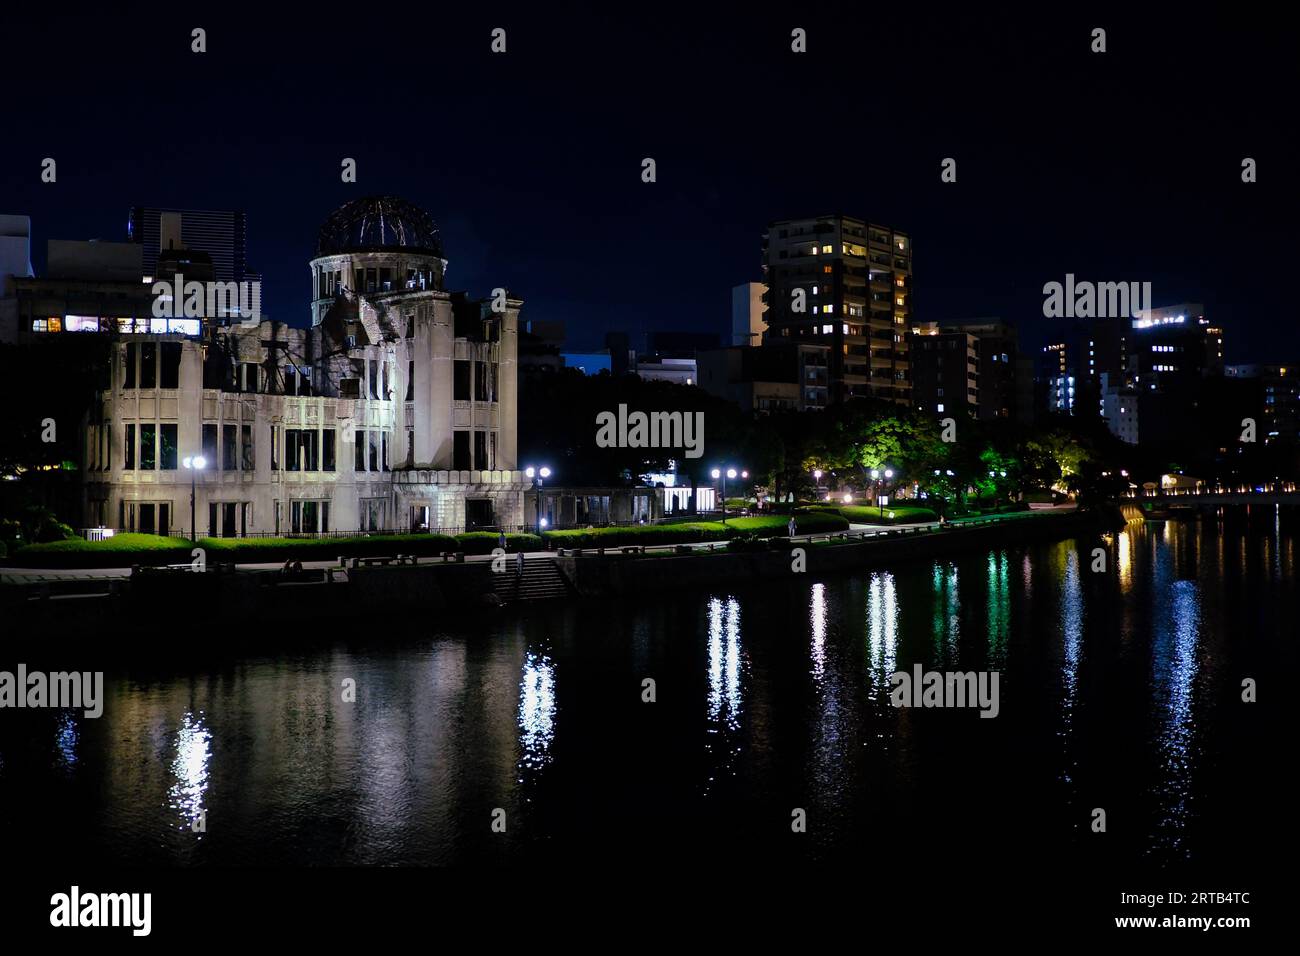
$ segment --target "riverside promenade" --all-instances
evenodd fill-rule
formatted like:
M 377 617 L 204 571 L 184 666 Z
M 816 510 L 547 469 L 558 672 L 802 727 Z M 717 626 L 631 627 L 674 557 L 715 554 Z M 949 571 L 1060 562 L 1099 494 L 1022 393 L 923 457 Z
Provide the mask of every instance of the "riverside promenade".
M 233 613 L 247 623 L 285 627 L 394 615 L 424 620 L 429 613 L 500 613 L 502 606 L 548 600 L 652 596 L 666 588 L 678 591 L 852 573 L 915 559 L 930 559 L 962 551 L 1103 533 L 1123 522 L 1116 513 L 1054 509 L 953 522 L 942 527 L 935 523 L 894 527 L 855 526 L 847 530 L 745 543 L 703 542 L 684 545 L 567 549 L 494 559 L 491 555 L 432 558 L 369 558 L 355 562 L 305 561 L 300 571 L 286 572 L 278 565 L 211 564 L 201 573 L 188 567 L 75 570 L 5 569 L 7 581 L 0 589 L 0 606 L 12 640 L 23 641 L 54 629 L 64 633 L 132 633 L 131 622 L 152 615 L 181 615 L 201 629 L 206 621 L 217 627 Z

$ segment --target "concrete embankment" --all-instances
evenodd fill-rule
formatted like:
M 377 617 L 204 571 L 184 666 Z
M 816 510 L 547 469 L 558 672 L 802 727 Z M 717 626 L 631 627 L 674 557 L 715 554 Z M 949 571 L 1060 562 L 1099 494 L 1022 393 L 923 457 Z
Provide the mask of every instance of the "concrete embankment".
M 795 572 L 795 548 L 803 549 L 804 573 L 815 575 L 849 573 L 897 562 L 1103 531 L 1123 523 L 1118 514 L 1073 513 L 1027 517 L 944 530 L 900 529 L 870 537 L 832 535 L 810 542 L 773 542 L 770 551 L 691 550 L 686 553 L 567 552 L 528 559 L 525 575 L 518 576 L 513 562 L 496 574 L 490 562 L 430 561 L 311 571 L 291 576 L 278 571 L 211 567 L 203 574 L 181 569 L 138 569 L 129 579 L 105 583 L 99 592 L 78 593 L 75 586 L 39 585 L 0 587 L 0 612 L 5 616 L 8 641 L 40 640 L 49 635 L 93 639 L 108 634 L 132 635 L 156 644 L 160 629 L 174 636 L 215 632 L 232 641 L 253 641 L 268 628 L 305 636 L 341 633 L 329 624 L 360 620 L 383 625 L 462 612 L 480 613 L 504 603 L 565 596 L 597 597 L 662 593 L 761 580 L 790 579 Z
M 579 594 L 590 597 L 662 593 L 666 588 L 674 591 L 759 580 L 790 579 L 796 565 L 795 548 L 803 548 L 806 574 L 817 575 L 851 573 L 911 559 L 930 559 L 965 551 L 1065 538 L 1077 534 L 1093 534 L 1124 525 L 1117 513 L 1075 513 L 1035 516 L 937 531 L 897 529 L 891 533 L 857 540 L 829 536 L 829 543 L 795 544 L 758 552 L 699 552 L 677 555 L 595 554 L 561 555 L 556 560 Z

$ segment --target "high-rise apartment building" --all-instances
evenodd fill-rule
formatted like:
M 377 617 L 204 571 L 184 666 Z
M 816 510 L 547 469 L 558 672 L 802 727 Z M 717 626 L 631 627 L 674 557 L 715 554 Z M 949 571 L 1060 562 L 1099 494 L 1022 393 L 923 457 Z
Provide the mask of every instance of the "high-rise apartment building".
M 912 241 L 906 233 L 841 215 L 778 221 L 769 226 L 763 242 L 764 274 L 768 290 L 765 301 L 766 341 L 810 342 L 829 346 L 829 380 L 831 401 L 839 402 L 858 397 L 877 397 L 910 405 L 911 381 L 906 338 L 912 307 Z

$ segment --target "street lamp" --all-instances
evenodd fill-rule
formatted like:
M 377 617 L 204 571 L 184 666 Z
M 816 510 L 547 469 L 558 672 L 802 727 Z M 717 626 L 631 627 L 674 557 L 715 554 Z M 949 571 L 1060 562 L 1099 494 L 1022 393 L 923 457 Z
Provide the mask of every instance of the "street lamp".
M 729 478 L 734 480 L 737 476 L 738 472 L 734 467 L 728 467 L 724 473 L 721 469 L 715 468 L 711 470 L 711 477 L 717 480 L 721 478 L 722 494 L 722 522 L 725 526 L 726 520 L 726 479 Z M 744 477 L 748 478 L 748 471 L 740 472 Z
M 541 492 L 544 480 L 551 475 L 551 468 L 544 466 L 536 468 L 530 465 L 525 470 L 525 475 L 532 481 L 537 493 L 536 522 L 537 532 L 540 536 L 542 530 L 548 523 L 542 516 L 542 496 Z
M 879 469 L 872 469 L 870 474 L 873 480 L 875 490 L 875 494 L 880 510 L 880 515 L 883 520 L 884 514 L 884 506 L 886 502 L 880 495 L 880 489 L 883 482 L 893 478 L 894 473 L 892 468 L 884 468 L 883 480 Z
M 196 480 L 197 472 L 204 469 L 207 462 L 203 455 L 185 457 L 182 463 L 184 468 L 191 472 L 191 492 L 190 497 L 191 519 L 191 540 L 193 544 L 197 539 L 195 521 Z

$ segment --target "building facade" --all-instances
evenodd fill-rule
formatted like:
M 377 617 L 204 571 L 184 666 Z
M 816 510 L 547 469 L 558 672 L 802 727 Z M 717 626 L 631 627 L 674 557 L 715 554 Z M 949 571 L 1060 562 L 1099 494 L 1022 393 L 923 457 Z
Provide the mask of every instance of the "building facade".
M 698 352 L 699 387 L 711 394 L 727 400 L 753 414 L 765 414 L 782 410 L 807 411 L 825 409 L 829 401 L 828 346 L 813 344 L 776 343 L 756 347 L 742 346 Z
M 969 332 L 940 328 L 936 322 L 916 325 L 908 337 L 908 352 L 911 365 L 913 406 L 920 410 L 943 416 L 979 418 L 981 394 L 979 340 Z
M 181 247 L 202 252 L 210 258 L 215 281 L 238 282 L 250 278 L 247 267 L 247 217 L 243 211 L 188 210 L 183 209 L 135 206 L 129 212 L 127 232 L 129 240 L 141 245 L 145 275 L 154 277 L 159 273 L 158 262 L 160 251 Z
M 55 284 L 30 279 L 25 314 L 29 334 L 43 337 L 89 331 L 106 339 L 104 382 L 94 395 L 84 432 L 85 523 L 128 531 L 224 536 L 365 531 L 447 530 L 523 526 L 523 491 L 530 486 L 516 464 L 518 301 L 499 288 L 489 300 L 477 301 L 442 286 L 446 266 L 438 230 L 426 213 L 400 199 L 382 197 L 357 200 L 342 207 L 323 225 L 312 261 L 311 328 L 297 328 L 266 319 L 246 323 L 148 317 L 146 297 L 129 302 L 130 315 L 116 315 L 113 299 L 79 300 L 80 316 L 67 313 Z M 139 272 L 125 287 L 147 288 Z M 191 481 L 195 492 L 193 526 L 190 517 Z M 186 468 L 200 457 L 204 468 Z
M 906 338 L 912 312 L 912 242 L 906 233 L 845 216 L 830 216 L 772 222 L 763 241 L 764 273 L 766 282 L 765 341 L 811 342 L 829 346 L 831 400 L 836 403 L 857 397 L 876 397 L 910 405 L 911 381 Z

